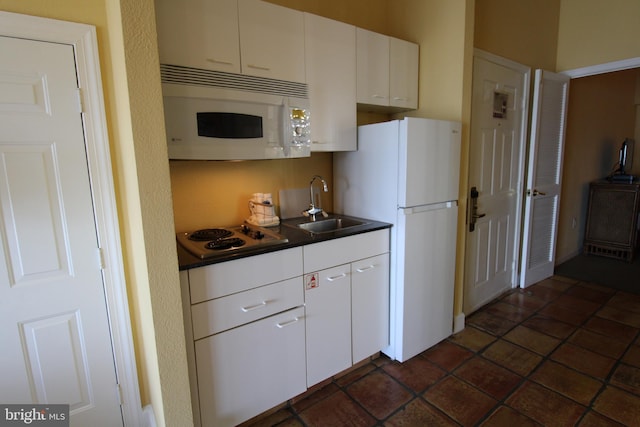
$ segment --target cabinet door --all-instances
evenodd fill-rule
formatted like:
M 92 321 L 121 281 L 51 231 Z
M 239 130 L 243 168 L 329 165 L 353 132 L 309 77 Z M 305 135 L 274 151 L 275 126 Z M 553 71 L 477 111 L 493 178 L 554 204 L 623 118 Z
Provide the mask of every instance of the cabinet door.
M 236 73 L 240 73 L 240 51 L 238 39 L 238 17 L 237 0 L 189 0 L 185 1 L 165 0 L 156 0 L 159 57 L 161 63 Z
M 370 31 L 359 28 L 357 28 L 357 103 L 384 106 L 389 106 L 389 37 Z
M 356 110 L 356 30 L 354 26 L 315 15 L 305 13 L 305 41 L 306 79 L 309 87 L 312 117 L 312 151 L 339 151 L 356 150 L 356 131 L 357 127 Z
M 300 307 L 196 342 L 195 347 L 202 426 L 234 426 L 275 406 L 305 391 L 304 318 L 304 309 Z
M 389 345 L 389 253 L 353 263 L 351 267 L 352 305 L 352 356 L 354 364 L 376 353 Z
M 257 0 L 238 0 L 240 36 L 240 47 L 242 59 L 242 74 L 299 82 L 305 82 L 304 47 L 304 20 L 302 12 Z
M 390 49 L 389 102 L 389 106 L 410 109 L 417 109 L 418 105 L 418 95 L 419 47 L 417 44 L 394 38 L 390 38 Z
M 351 366 L 351 313 L 350 290 L 350 265 L 348 264 L 305 275 L 306 344 L 307 358 L 307 386 L 309 387 Z

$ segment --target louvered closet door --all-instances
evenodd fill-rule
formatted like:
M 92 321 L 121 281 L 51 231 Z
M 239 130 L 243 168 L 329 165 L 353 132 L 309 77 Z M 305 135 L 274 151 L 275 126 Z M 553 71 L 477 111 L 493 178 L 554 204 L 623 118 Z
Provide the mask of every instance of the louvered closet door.
M 525 205 L 523 250 L 520 285 L 527 286 L 553 275 L 557 234 L 557 223 L 559 211 L 566 115 L 568 99 L 569 77 L 537 69 L 535 75 L 534 97 L 532 113 L 532 126 L 529 153 L 529 162 L 527 174 L 527 189 Z

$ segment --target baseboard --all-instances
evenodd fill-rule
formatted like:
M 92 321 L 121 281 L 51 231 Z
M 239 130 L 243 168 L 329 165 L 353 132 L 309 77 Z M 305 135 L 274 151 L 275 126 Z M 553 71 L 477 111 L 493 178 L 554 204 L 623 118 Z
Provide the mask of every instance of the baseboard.
M 144 406 L 142 410 L 142 414 L 143 426 L 146 427 L 157 427 L 157 425 L 154 412 L 151 404 L 147 404 L 149 405 Z
M 465 313 L 461 313 L 454 317 L 453 332 L 454 334 L 462 331 L 465 327 Z

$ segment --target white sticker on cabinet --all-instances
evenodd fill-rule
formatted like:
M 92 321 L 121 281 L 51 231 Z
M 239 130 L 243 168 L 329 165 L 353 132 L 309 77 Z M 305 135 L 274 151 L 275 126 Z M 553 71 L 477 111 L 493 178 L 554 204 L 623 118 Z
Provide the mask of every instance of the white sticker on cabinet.
M 317 272 L 313 272 L 315 273 L 310 273 L 305 275 L 305 289 L 308 290 L 319 287 L 319 277 Z

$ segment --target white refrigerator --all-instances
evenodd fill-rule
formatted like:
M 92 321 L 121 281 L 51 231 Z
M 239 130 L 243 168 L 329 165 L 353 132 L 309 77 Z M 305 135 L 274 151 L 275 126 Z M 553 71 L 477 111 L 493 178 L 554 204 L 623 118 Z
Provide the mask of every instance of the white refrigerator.
M 457 202 L 460 168 L 461 123 L 419 118 L 406 118 L 387 122 L 358 127 L 358 151 L 334 153 L 334 211 L 340 213 L 392 223 L 390 257 L 390 328 L 389 347 L 382 351 L 391 358 L 402 362 L 422 352 L 451 335 L 453 330 L 453 303 L 458 209 Z

